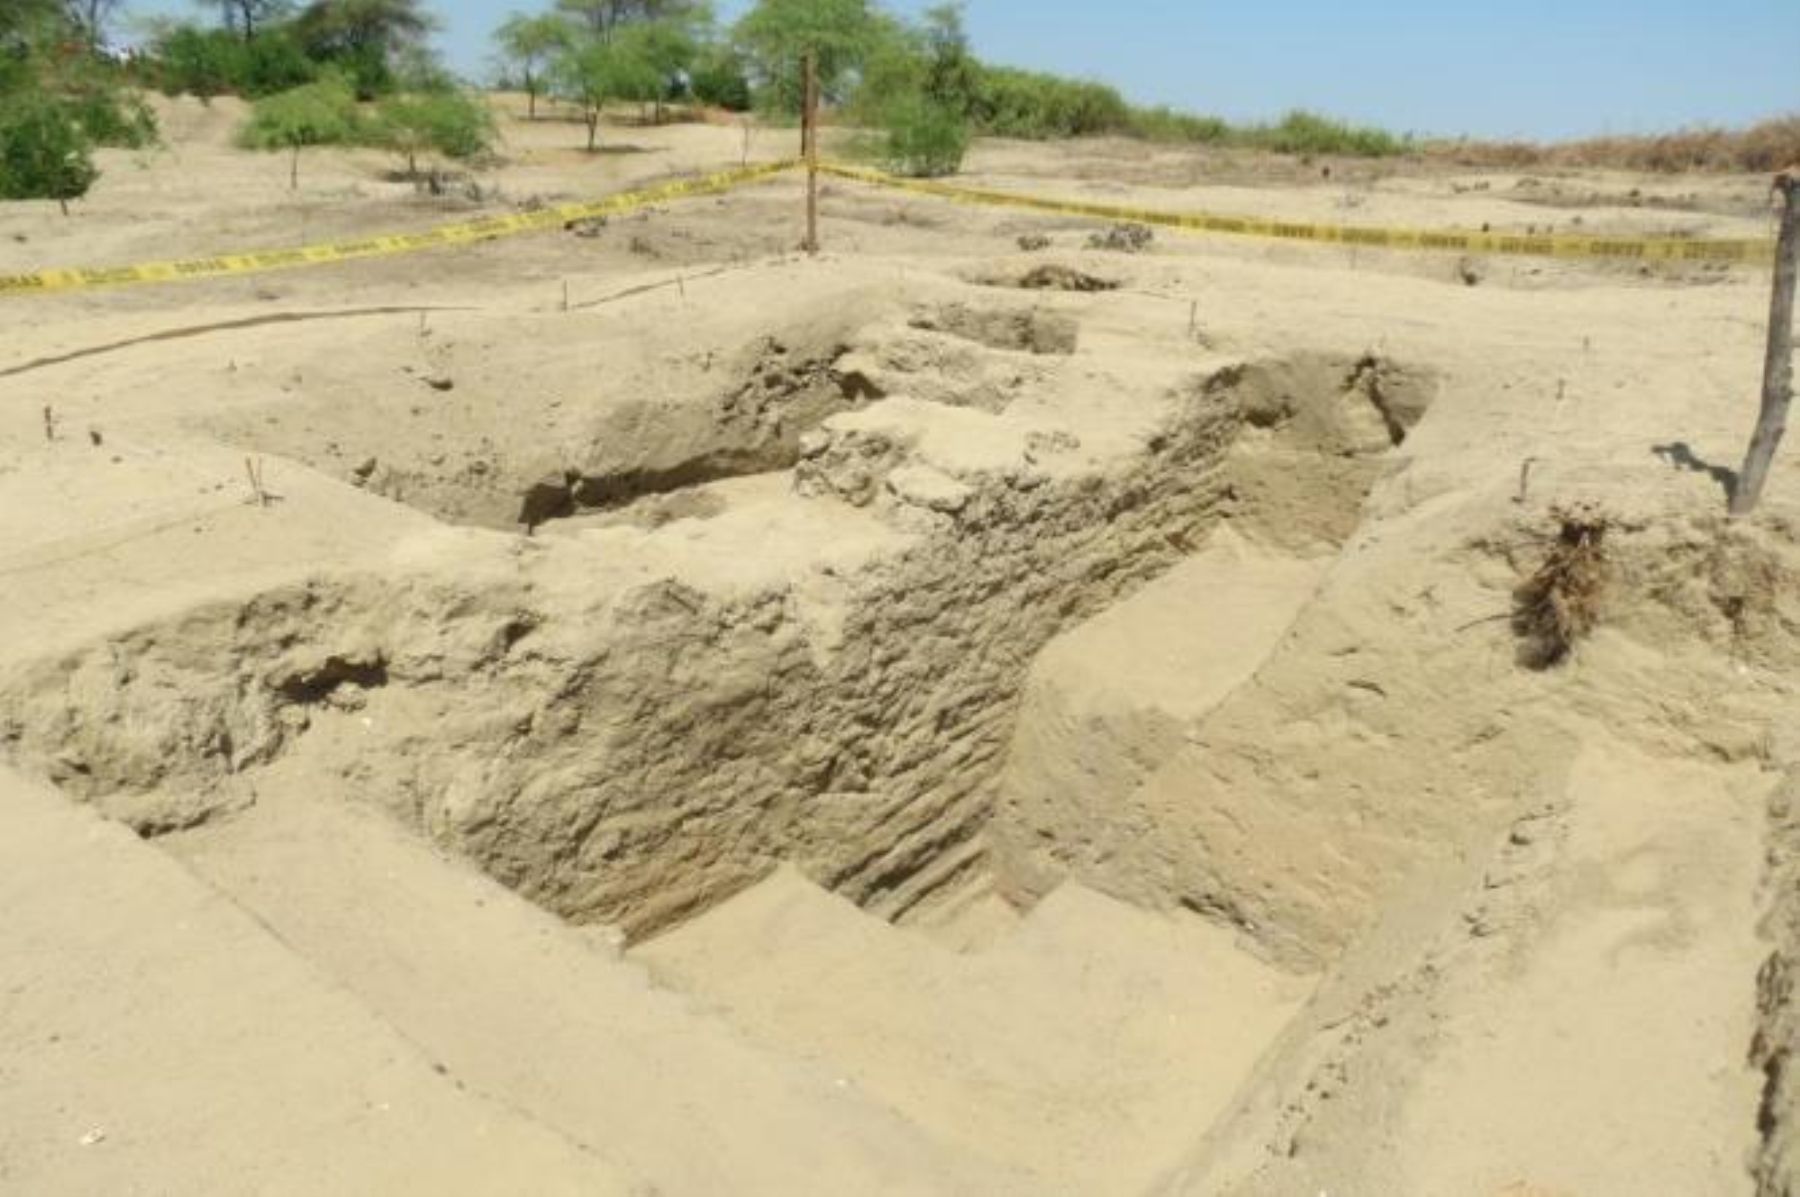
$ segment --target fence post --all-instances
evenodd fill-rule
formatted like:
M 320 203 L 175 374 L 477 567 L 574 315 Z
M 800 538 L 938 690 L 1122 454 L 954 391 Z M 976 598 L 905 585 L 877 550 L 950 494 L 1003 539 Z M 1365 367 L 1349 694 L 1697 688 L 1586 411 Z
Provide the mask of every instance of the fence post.
M 804 57 L 802 136 L 802 148 L 807 170 L 807 229 L 804 248 L 808 254 L 817 254 L 819 247 L 817 222 L 818 216 L 818 117 L 819 93 L 815 53 L 809 51 Z
M 1784 434 L 1792 393 L 1793 326 L 1797 269 L 1800 257 L 1800 172 L 1791 169 L 1777 176 L 1774 186 L 1780 196 L 1781 216 L 1774 266 L 1774 278 L 1760 414 L 1747 454 L 1733 490 L 1730 508 L 1732 515 L 1748 515 L 1758 505 L 1774 455 Z

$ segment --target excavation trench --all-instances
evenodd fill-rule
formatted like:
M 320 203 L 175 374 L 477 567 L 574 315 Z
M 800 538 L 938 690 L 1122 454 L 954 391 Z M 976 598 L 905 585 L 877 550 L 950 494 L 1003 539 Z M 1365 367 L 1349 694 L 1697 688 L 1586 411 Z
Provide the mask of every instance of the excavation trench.
M 1301 612 L 1435 388 L 1430 374 L 1381 359 L 1310 355 L 1259 361 L 1196 361 L 1190 349 L 1097 377 L 1065 319 L 939 306 L 759 376 L 776 382 L 732 386 L 735 406 L 808 392 L 819 401 L 803 421 L 789 401 L 773 444 L 794 462 L 784 473 L 702 446 L 663 473 L 569 479 L 571 515 L 660 489 L 659 518 L 569 525 L 552 535 L 445 534 L 382 572 L 338 572 L 211 603 L 0 677 L 0 747 L 74 794 L 163 844 L 465 1079 L 682 1194 L 720 1192 L 742 1110 L 701 1114 L 724 1154 L 671 1158 L 658 1133 L 599 1135 L 580 1113 L 622 1056 L 652 1060 L 630 1101 L 643 1114 L 704 1108 L 722 1027 L 663 1011 L 629 1044 L 569 1011 L 619 987 L 614 962 L 556 965 L 416 856 L 394 824 L 455 853 L 569 925 L 602 924 L 663 987 L 687 993 L 767 1056 L 753 1074 L 818 1060 L 937 1147 L 1029 1179 L 1017 1191 L 1126 1197 L 1175 1167 L 1306 1003 L 1312 982 L 1249 947 L 1206 867 L 1176 878 L 1158 865 L 1180 851 L 1136 805 L 1145 777 L 1185 745 L 1193 722 L 1246 686 Z M 489 1019 L 471 1032 L 442 1011 L 444 993 Z M 362 805 L 392 816 L 346 851 Z M 521 1001 L 519 993 L 577 975 L 581 992 Z M 347 911 L 392 906 L 395 926 Z
M 293 759 L 380 805 L 564 918 L 621 924 L 634 938 L 677 924 L 786 863 L 877 914 L 900 918 L 987 876 L 992 867 L 986 834 L 1028 667 L 1049 640 L 1193 555 L 1221 522 L 1272 543 L 1341 543 L 1387 452 L 1425 410 L 1429 380 L 1388 363 L 1318 356 L 1176 373 L 1138 435 L 1104 446 L 1101 432 L 1025 423 L 982 410 L 890 399 L 825 419 L 796 447 L 792 482 L 773 478 L 778 526 L 751 528 L 764 511 L 716 518 L 679 566 L 661 553 L 661 532 L 613 529 L 603 552 L 572 545 L 524 555 L 498 540 L 489 556 L 388 576 L 334 575 L 211 606 L 32 667 L 8 685 L 0 714 L 3 742 L 58 783 L 148 832 L 190 826 L 251 802 L 259 769 Z M 594 495 L 600 503 L 703 476 L 674 469 Z M 841 403 L 843 375 L 806 366 L 803 376 Z M 743 560 L 745 537 L 759 535 L 761 563 Z

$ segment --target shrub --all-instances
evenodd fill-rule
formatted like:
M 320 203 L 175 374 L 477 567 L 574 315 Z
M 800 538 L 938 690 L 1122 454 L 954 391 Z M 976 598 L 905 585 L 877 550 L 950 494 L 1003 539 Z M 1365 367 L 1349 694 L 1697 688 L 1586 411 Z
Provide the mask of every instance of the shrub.
M 703 52 L 688 75 L 693 96 L 698 102 L 734 112 L 746 112 L 752 107 L 752 93 L 746 65 L 741 56 L 726 47 L 719 46 Z
M 0 108 L 0 199 L 56 199 L 66 214 L 68 201 L 85 195 L 99 174 L 91 158 L 92 140 L 68 104 L 41 94 L 23 93 L 10 96 Z
M 1392 156 L 1405 152 L 1408 143 L 1386 131 L 1372 127 L 1356 126 L 1301 110 L 1289 112 L 1278 124 L 1270 126 L 1254 126 L 1240 132 L 1239 139 L 1243 144 L 1279 153 L 1300 154 L 1335 154 L 1366 157 Z
M 190 94 L 204 100 L 231 91 L 242 73 L 243 43 L 234 35 L 223 30 L 205 31 L 192 26 L 179 26 L 165 34 L 154 47 L 156 66 L 154 74 L 158 88 L 168 95 Z
M 158 140 L 158 124 L 154 113 L 137 93 L 124 91 L 108 85 L 87 84 L 75 91 L 66 101 L 66 112 L 77 122 L 94 145 L 133 149 L 139 149 L 156 144 Z
M 1130 126 L 1131 108 L 1116 90 L 1105 85 L 1012 68 L 982 66 L 970 115 L 979 128 L 998 135 L 1034 139 L 1071 137 L 1123 131 Z
M 347 83 L 336 75 L 258 101 L 237 139 L 246 148 L 291 151 L 290 188 L 296 187 L 300 151 L 307 146 L 350 143 L 360 139 L 362 123 L 353 93 Z
M 1128 131 L 1133 135 L 1150 141 L 1219 144 L 1228 141 L 1232 135 L 1231 126 L 1219 118 L 1180 112 L 1163 106 L 1135 110 L 1131 114 Z
M 418 155 L 433 152 L 452 159 L 465 160 L 486 152 L 492 144 L 495 129 L 490 111 L 480 99 L 459 90 L 400 93 L 383 99 L 377 108 L 372 140 L 405 158 L 408 177 L 416 177 Z
M 1597 137 L 1562 143 L 1493 142 L 1464 139 L 1437 142 L 1421 147 L 1428 153 L 1460 165 L 1517 169 L 1546 166 L 1615 169 L 1652 172 L 1719 171 L 1771 172 L 1800 161 L 1800 115 L 1777 116 L 1740 130 L 1697 128 L 1650 135 Z
M 953 174 L 960 169 L 969 141 L 968 127 L 961 114 L 922 95 L 915 94 L 898 98 L 886 107 L 882 121 L 884 135 L 881 154 L 889 169 L 899 174 L 917 177 L 933 177 Z
M 271 29 L 260 33 L 242 46 L 239 70 L 232 89 L 244 97 L 257 98 L 280 93 L 315 81 L 320 77 L 321 67 L 308 56 L 296 38 L 285 29 Z

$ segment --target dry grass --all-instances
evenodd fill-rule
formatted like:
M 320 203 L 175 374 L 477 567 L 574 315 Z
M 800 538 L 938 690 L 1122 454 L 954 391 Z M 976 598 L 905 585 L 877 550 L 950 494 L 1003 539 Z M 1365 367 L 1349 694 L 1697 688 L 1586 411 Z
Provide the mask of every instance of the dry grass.
M 1425 153 L 1467 166 L 1513 169 L 1553 167 L 1625 170 L 1670 173 L 1694 171 L 1770 173 L 1800 163 L 1800 113 L 1773 118 L 1741 130 L 1698 128 L 1654 135 L 1601 137 L 1561 143 L 1459 141 L 1430 143 Z
M 1552 514 L 1559 526 L 1540 565 L 1515 589 L 1512 627 L 1520 642 L 1519 657 L 1522 664 L 1535 669 L 1547 669 L 1567 660 L 1577 640 L 1586 636 L 1598 622 L 1607 573 L 1604 539 L 1610 521 L 1589 508 L 1553 509 Z

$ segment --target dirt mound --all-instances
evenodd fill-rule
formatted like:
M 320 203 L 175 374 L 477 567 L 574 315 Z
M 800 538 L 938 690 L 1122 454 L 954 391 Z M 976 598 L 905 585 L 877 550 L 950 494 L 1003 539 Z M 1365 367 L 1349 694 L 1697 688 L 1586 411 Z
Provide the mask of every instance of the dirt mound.
M 1082 293 L 1092 293 L 1116 290 L 1120 285 L 1117 281 L 1100 277 L 1066 265 L 1046 263 L 1025 269 L 1022 273 L 990 273 L 982 275 L 976 280 L 992 286 L 1038 291 L 1060 291 Z
M 997 349 L 1017 350 L 1038 354 L 1073 354 L 1077 346 L 1078 326 L 1070 316 L 1038 310 L 983 309 L 964 304 L 954 304 L 934 311 L 917 314 L 911 320 L 912 328 L 946 333 Z

